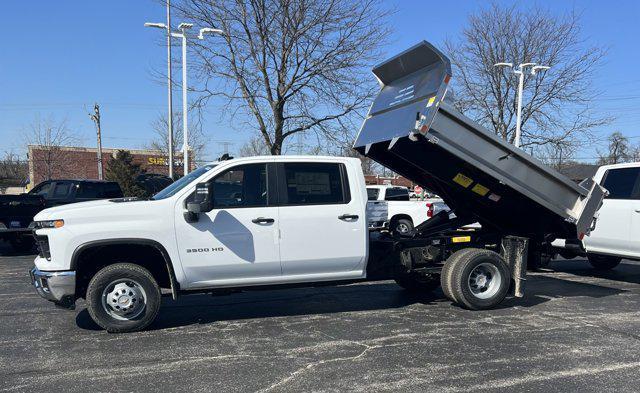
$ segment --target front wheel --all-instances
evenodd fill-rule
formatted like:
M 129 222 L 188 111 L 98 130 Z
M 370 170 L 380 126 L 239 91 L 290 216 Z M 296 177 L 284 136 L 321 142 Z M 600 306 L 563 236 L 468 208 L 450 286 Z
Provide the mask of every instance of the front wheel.
M 618 266 L 623 258 L 619 257 L 611 256 L 596 254 L 587 254 L 588 260 L 591 265 L 597 270 L 609 270 L 614 268 Z
M 466 249 L 454 253 L 447 261 L 443 270 L 443 291 L 449 299 L 462 306 L 472 310 L 490 309 L 498 305 L 505 297 L 510 286 L 510 276 L 508 267 L 500 255 L 490 250 L 478 249 Z
M 129 332 L 141 330 L 148 326 L 157 316 L 161 301 L 161 293 L 156 281 L 148 270 L 138 265 L 129 263 L 119 263 L 102 268 L 91 280 L 88 286 L 86 298 L 88 305 L 88 311 L 92 318 L 99 326 L 112 333 Z

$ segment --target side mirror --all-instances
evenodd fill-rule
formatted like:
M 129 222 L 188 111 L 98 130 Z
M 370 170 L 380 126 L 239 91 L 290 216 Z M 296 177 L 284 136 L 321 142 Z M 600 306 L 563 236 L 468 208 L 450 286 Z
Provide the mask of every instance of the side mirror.
M 213 187 L 212 183 L 204 182 L 206 183 L 198 183 L 196 186 L 195 196 L 193 201 L 187 203 L 187 211 L 194 214 L 210 212 L 213 208 L 212 200 L 213 196 Z

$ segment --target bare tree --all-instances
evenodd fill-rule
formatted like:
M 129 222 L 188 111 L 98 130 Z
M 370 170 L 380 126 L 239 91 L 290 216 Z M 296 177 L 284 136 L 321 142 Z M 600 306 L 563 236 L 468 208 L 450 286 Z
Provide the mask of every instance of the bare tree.
M 69 153 L 64 147 L 73 145 L 79 142 L 79 138 L 75 132 L 71 131 L 68 127 L 66 119 L 58 121 L 51 115 L 43 119 L 39 114 L 25 132 L 26 142 L 29 145 L 34 145 L 39 148 L 36 156 L 31 158 L 36 172 L 42 173 L 45 179 L 50 179 L 57 176 L 62 176 L 70 164 L 68 159 Z
M 525 77 L 522 116 L 522 147 L 540 151 L 540 146 L 555 145 L 564 153 L 573 152 L 575 146 L 592 137 L 590 130 L 606 123 L 612 119 L 595 116 L 591 110 L 591 101 L 599 95 L 593 90 L 592 79 L 605 54 L 605 49 L 587 44 L 581 37 L 580 18 L 574 13 L 562 16 L 556 16 L 540 8 L 521 11 L 514 6 L 505 8 L 495 4 L 469 17 L 468 26 L 463 30 L 461 40 L 445 43 L 454 67 L 453 87 L 456 93 L 456 107 L 503 138 L 513 143 L 515 136 L 517 76 L 508 69 L 493 67 L 498 62 L 512 62 L 516 66 L 521 63 L 532 62 L 552 67 L 549 71 L 532 74 L 527 73 Z
M 635 149 L 631 146 L 628 138 L 620 132 L 616 131 L 609 135 L 608 139 L 608 151 L 605 153 L 599 153 L 600 157 L 598 161 L 600 165 L 621 163 L 634 161 Z
M 269 148 L 266 145 L 263 139 L 258 136 L 252 138 L 241 146 L 239 150 L 239 157 L 246 157 L 266 155 L 270 154 Z
M 203 25 L 221 28 L 225 33 L 222 38 L 211 37 L 192 46 L 197 65 L 193 68 L 202 85 L 194 89 L 203 93 L 194 105 L 201 106 L 214 96 L 223 96 L 227 101 L 227 113 L 232 115 L 238 128 L 256 130 L 272 154 L 282 154 L 284 145 L 288 138 L 299 133 L 318 133 L 330 139 L 342 136 L 341 119 L 354 115 L 363 116 L 371 96 L 378 89 L 369 76 L 370 65 L 377 59 L 388 35 L 385 20 L 389 12 L 383 6 L 382 0 L 215 0 L 184 0 L 175 6 L 177 12 L 183 19 L 195 21 Z
M 169 149 L 168 145 L 168 131 L 167 116 L 162 114 L 152 121 L 151 126 L 154 133 L 153 141 L 146 147 L 156 150 L 161 151 L 164 155 L 168 156 Z M 189 147 L 193 154 L 195 158 L 195 161 L 202 159 L 206 145 L 205 136 L 200 121 L 192 121 L 189 118 L 189 131 L 188 135 L 189 143 Z M 174 157 L 183 149 L 183 133 L 181 128 L 175 128 L 175 124 L 182 124 L 182 113 L 178 112 L 173 115 L 174 132 L 173 133 L 173 149 Z
M 0 184 L 6 185 L 7 184 L 14 184 L 18 185 L 26 182 L 28 175 L 28 165 L 26 160 L 21 159 L 18 155 L 8 150 L 0 161 Z

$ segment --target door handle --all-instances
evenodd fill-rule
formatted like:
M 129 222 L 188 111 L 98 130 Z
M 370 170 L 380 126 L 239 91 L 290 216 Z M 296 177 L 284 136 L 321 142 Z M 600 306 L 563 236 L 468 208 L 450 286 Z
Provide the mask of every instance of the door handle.
M 273 218 L 269 218 L 259 217 L 258 218 L 252 219 L 252 222 L 257 224 L 261 224 L 274 223 L 275 220 Z
M 358 215 L 348 214 L 344 214 L 337 217 L 341 220 L 355 220 L 359 218 L 359 216 Z
M 637 213 L 640 213 L 640 209 L 635 209 L 636 214 Z

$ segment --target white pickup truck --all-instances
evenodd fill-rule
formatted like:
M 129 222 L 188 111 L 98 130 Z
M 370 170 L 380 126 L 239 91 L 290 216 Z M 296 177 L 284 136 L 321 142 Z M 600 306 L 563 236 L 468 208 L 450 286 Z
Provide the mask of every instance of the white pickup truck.
M 594 176 L 594 180 L 602 185 L 608 192 L 598 213 L 595 228 L 589 235 L 584 237 L 582 241 L 577 240 L 556 240 L 552 244 L 562 256 L 569 259 L 579 255 L 586 255 L 590 263 L 597 269 L 612 269 L 620 263 L 622 258 L 631 259 L 640 259 L 640 163 L 624 163 L 622 164 L 604 165 L 599 168 Z
M 382 227 L 387 228 L 390 232 L 399 236 L 408 236 L 414 234 L 414 228 L 432 217 L 441 210 L 447 209 L 446 205 L 440 198 L 431 198 L 423 200 L 411 200 L 409 190 L 405 187 L 389 185 L 368 185 L 367 189 L 369 214 L 372 219 L 383 220 L 376 222 L 370 223 L 372 227 Z
M 229 160 L 203 166 L 169 186 L 149 200 L 125 198 L 73 204 L 44 210 L 36 216 L 36 237 L 40 251 L 31 274 L 34 285 L 41 296 L 61 306 L 72 306 L 78 298 L 85 298 L 90 315 L 101 326 L 112 333 L 142 329 L 154 320 L 159 309 L 161 288 L 169 289 L 175 298 L 179 293 L 226 288 L 242 288 L 265 285 L 354 280 L 373 278 L 369 273 L 375 264 L 390 257 L 393 244 L 387 241 L 370 242 L 366 216 L 367 194 L 359 159 L 328 157 L 255 157 Z M 449 289 L 470 308 L 487 308 L 501 302 L 509 287 L 509 269 L 498 253 L 481 250 L 473 259 L 456 258 L 455 267 L 483 261 L 483 267 L 491 267 L 491 279 L 471 269 L 458 279 L 468 283 L 471 273 L 492 291 L 475 296 L 473 292 Z M 400 285 L 411 290 L 435 289 L 440 283 L 438 276 L 405 274 L 394 275 Z M 458 247 L 473 245 L 469 236 L 463 236 Z M 438 244 L 445 244 L 439 234 Z

